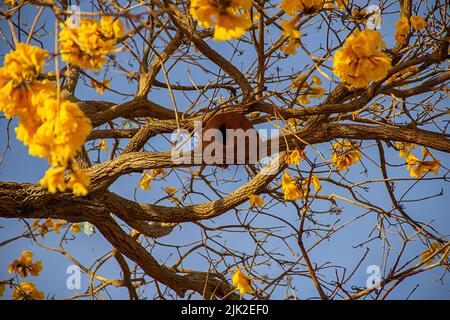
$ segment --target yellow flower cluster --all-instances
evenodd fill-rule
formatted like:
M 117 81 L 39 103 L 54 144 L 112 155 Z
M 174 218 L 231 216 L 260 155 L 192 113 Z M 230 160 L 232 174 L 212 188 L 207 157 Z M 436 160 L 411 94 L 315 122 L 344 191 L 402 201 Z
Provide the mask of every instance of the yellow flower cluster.
M 409 171 L 411 176 L 417 178 L 421 178 L 425 174 L 429 172 L 433 172 L 437 176 L 440 166 L 440 160 L 435 158 L 431 160 L 426 160 L 427 157 L 432 157 L 432 153 L 425 148 L 422 148 L 423 159 L 419 160 L 411 151 L 415 148 L 415 144 L 409 143 L 396 142 L 396 146 L 399 151 L 400 157 L 404 158 L 406 163 L 407 168 Z
M 342 48 L 335 53 L 333 63 L 333 72 L 344 81 L 354 87 L 359 88 L 367 87 L 370 81 L 378 81 L 384 78 L 391 66 L 391 59 L 385 54 L 381 52 L 380 47 L 384 47 L 384 43 L 381 39 L 381 35 L 379 31 L 367 29 L 363 31 L 356 31 L 346 39 Z
M 340 138 L 336 143 L 332 145 L 334 151 L 331 159 L 332 163 L 336 166 L 338 170 L 346 170 L 361 159 L 361 153 L 358 145 L 349 141 L 344 141 Z
M 347 0 L 336 0 L 336 5 L 337 8 L 342 11 L 343 10 L 347 7 L 348 7 L 349 1 Z M 332 9 L 335 7 L 335 3 L 334 5 L 333 1 L 325 1 L 324 8 L 331 9 Z
M 160 174 L 161 174 L 163 178 L 167 176 L 165 169 L 161 168 L 159 169 L 154 169 L 150 170 L 150 174 L 149 172 L 144 172 L 146 173 L 142 174 L 141 180 L 139 182 L 141 189 L 146 190 L 151 188 L 150 183 Z
M 115 52 L 115 47 L 120 37 L 124 35 L 124 27 L 121 21 L 110 16 L 102 16 L 100 21 L 93 19 L 81 19 L 80 25 L 76 26 L 69 20 L 65 23 L 60 24 L 62 29 L 60 33 L 60 48 L 62 60 L 80 66 L 81 68 L 90 69 L 97 71 L 102 68 L 104 63 L 106 62 L 105 55 Z
M 305 150 L 301 150 L 295 149 L 287 155 L 286 155 L 284 159 L 287 164 L 290 165 L 294 164 L 299 165 L 302 159 L 303 159 L 307 156 L 306 155 L 304 151 Z
M 250 14 L 252 4 L 251 0 L 229 0 L 225 1 L 221 0 L 191 0 L 190 13 L 195 19 L 197 19 L 201 27 L 211 27 L 215 25 L 214 36 L 214 40 L 224 41 L 233 38 L 240 38 L 252 25 Z
M 296 53 L 296 49 L 299 45 L 299 43 L 297 39 L 300 39 L 301 35 L 301 34 L 297 28 L 296 30 L 296 23 L 299 21 L 298 17 L 289 20 L 282 20 L 281 25 L 281 26 L 283 30 L 283 36 L 289 37 L 288 38 L 288 44 L 286 45 L 281 47 L 281 50 L 287 55 L 295 55 Z
M 105 139 L 101 139 L 97 145 L 97 147 L 106 151 L 109 151 L 109 147 L 108 146 L 104 140 Z
M 301 199 L 308 196 L 309 191 L 309 187 L 312 186 L 314 187 L 316 193 L 318 193 L 322 188 L 320 181 L 317 175 L 313 175 L 309 178 L 302 181 L 299 189 L 299 185 L 296 180 L 292 178 L 290 174 L 286 170 L 283 175 L 281 185 L 285 200 L 292 200 Z
M 410 21 L 414 29 L 414 30 L 418 31 L 426 28 L 427 24 L 424 18 L 420 16 L 411 16 Z
M 71 225 L 70 230 L 71 231 L 75 234 L 78 234 L 81 230 L 81 224 L 79 223 L 75 223 Z
M 22 282 L 20 285 L 16 286 L 12 293 L 12 298 L 15 300 L 44 300 L 44 295 L 43 291 L 39 291 L 33 283 L 29 282 L 25 281 L 27 282 Z
M 250 284 L 251 280 L 248 276 L 243 273 L 239 267 L 232 276 L 232 280 L 233 284 L 239 291 L 242 297 L 245 293 L 253 294 L 253 290 Z
M 322 188 L 320 181 L 317 175 L 312 175 L 310 179 L 304 179 L 302 182 L 302 187 L 305 198 L 306 197 L 308 193 L 308 186 L 311 186 L 311 184 L 314 188 L 316 193 L 318 193 Z
M 325 93 L 325 88 L 321 87 L 322 83 L 321 79 L 316 76 L 312 76 L 312 80 L 309 85 L 306 80 L 308 75 L 302 74 L 293 81 L 290 87 L 291 89 L 300 88 L 299 92 L 302 95 L 298 98 L 298 102 L 303 105 L 309 104 L 310 102 L 309 98 L 319 99 L 322 98 Z
M 250 206 L 252 207 L 256 206 L 257 207 L 262 207 L 264 205 L 264 201 L 261 197 L 257 195 L 252 194 L 249 196 Z
M 60 228 L 64 226 L 67 222 L 65 220 L 53 221 L 53 219 L 49 218 L 48 218 L 42 223 L 41 224 L 39 219 L 35 219 L 32 224 L 32 230 L 37 230 L 43 239 L 47 233 L 51 231 L 52 227 L 56 234 L 60 234 Z
M 285 200 L 291 200 L 302 199 L 304 194 L 302 190 L 299 189 L 297 182 L 294 178 L 293 180 L 291 176 L 287 171 L 285 171 L 282 178 L 281 185 Z
M 48 187 L 50 192 L 63 191 L 67 187 L 71 188 L 80 182 L 80 177 L 84 174 L 74 172 L 71 178 L 72 182 L 67 186 L 64 182 L 64 170 L 69 164 L 72 157 L 81 147 L 91 130 L 90 122 L 76 104 L 70 101 L 60 99 L 57 95 L 55 83 L 45 80 L 40 80 L 47 52 L 37 47 L 19 43 L 16 49 L 5 56 L 4 64 L 0 71 L 0 111 L 4 112 L 7 119 L 16 116 L 19 120 L 19 125 L 15 130 L 17 139 L 22 141 L 29 149 L 30 155 L 49 158 L 49 162 L 53 167 L 46 174 L 41 184 Z M 74 193 L 78 195 L 85 194 L 85 188 L 74 187 Z M 85 187 L 89 184 L 84 176 L 83 182 Z
M 409 21 L 407 17 L 401 17 L 394 26 L 396 30 L 395 34 L 395 38 L 398 43 L 402 44 L 406 43 L 406 38 L 408 34 L 409 34 L 411 29 L 411 25 L 412 25 L 414 30 L 418 31 L 426 28 L 427 23 L 426 22 L 424 18 L 420 16 L 412 16 Z
M 33 253 L 29 251 L 23 251 L 19 259 L 14 260 L 8 267 L 8 271 L 11 275 L 15 272 L 21 277 L 27 277 L 29 273 L 32 276 L 39 276 L 39 274 L 42 270 L 42 262 L 40 261 L 33 263 L 32 259 Z
M 279 7 L 286 13 L 291 16 L 294 16 L 298 11 L 302 11 L 306 13 L 313 13 L 323 8 L 324 4 L 324 0 L 282 0 L 282 1 Z
M 110 80 L 105 78 L 100 82 L 93 79 L 91 80 L 91 84 L 92 88 L 96 89 L 96 90 L 99 94 L 103 94 L 106 89 L 110 86 Z
M 406 41 L 406 37 L 410 32 L 410 25 L 408 19 L 405 17 L 401 17 L 394 26 L 396 30 L 395 34 L 395 38 L 397 42 L 402 44 L 407 42 Z

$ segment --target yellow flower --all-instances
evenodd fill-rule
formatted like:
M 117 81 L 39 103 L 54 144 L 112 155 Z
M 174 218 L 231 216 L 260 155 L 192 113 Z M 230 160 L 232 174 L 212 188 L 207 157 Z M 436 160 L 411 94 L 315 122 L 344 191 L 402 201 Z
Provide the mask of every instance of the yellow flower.
M 441 243 L 437 242 L 432 242 L 428 247 L 421 255 L 420 263 L 421 261 L 421 263 L 425 261 L 435 254 L 443 253 L 443 246 Z M 438 257 L 436 255 L 434 258 L 426 262 L 427 266 L 428 265 L 432 264 L 434 259 Z M 447 253 L 445 257 L 442 259 L 448 259 Z
M 304 190 L 305 196 L 306 196 L 308 192 L 307 187 L 308 185 L 312 185 L 314 188 L 316 193 L 318 193 L 322 188 L 318 177 L 316 176 L 318 175 L 312 175 L 310 179 L 306 179 L 302 181 L 302 189 Z
M 370 81 L 378 81 L 384 78 L 391 66 L 391 59 L 386 55 L 380 51 L 380 47 L 384 47 L 384 42 L 382 41 L 380 32 L 368 29 L 363 31 L 356 31 L 346 39 L 342 48 L 335 53 L 333 63 L 333 72 L 344 81 L 354 87 L 359 88 L 367 87 Z
M 98 147 L 105 150 L 106 151 L 110 150 L 109 149 L 107 145 L 104 140 L 105 139 L 101 139 L 97 145 L 97 147 Z
M 292 37 L 290 37 L 287 45 L 281 47 L 280 49 L 287 55 L 294 55 L 297 53 L 296 48 L 300 46 L 300 45 L 296 38 Z
M 0 284 L 0 297 L 3 296 L 6 288 L 5 284 Z
M 406 43 L 406 37 L 410 32 L 410 25 L 408 19 L 405 17 L 401 17 L 394 26 L 396 30 L 395 34 L 395 38 L 397 42 L 402 43 L 400 44 Z
M 252 207 L 256 206 L 257 207 L 262 207 L 264 204 L 264 200 L 262 198 L 257 195 L 251 194 L 249 197 L 250 202 L 250 206 Z
M 31 155 L 42 157 L 48 157 L 50 163 L 54 166 L 66 166 L 75 153 L 80 150 L 92 128 L 90 121 L 77 106 L 77 104 L 67 100 L 63 100 L 58 104 L 57 96 L 45 99 L 45 96 L 41 94 L 37 99 L 41 102 L 41 106 L 38 110 L 38 114 L 44 121 L 37 130 L 32 140 L 29 144 L 29 151 Z
M 297 100 L 299 104 L 304 105 L 309 104 L 310 102 L 310 101 L 307 96 L 306 94 L 301 96 L 300 96 Z
M 212 27 L 215 23 L 214 40 L 228 40 L 232 38 L 239 38 L 252 26 L 252 22 L 250 18 L 250 12 L 252 5 L 251 0 L 230 0 L 226 1 L 220 0 L 191 0 L 190 13 L 194 18 L 198 20 L 199 25 L 203 27 Z
M 301 160 L 304 158 L 305 158 L 305 152 L 302 150 L 294 149 L 289 155 L 285 156 L 285 162 L 289 165 L 294 164 L 299 165 Z
M 79 223 L 75 223 L 71 225 L 70 230 L 71 231 L 76 234 L 78 234 L 81 230 L 81 224 Z
M 170 187 L 166 187 L 167 188 L 164 188 L 165 191 L 168 195 L 172 195 L 176 193 L 177 189 L 175 188 Z
M 284 193 L 284 199 L 286 200 L 290 200 L 294 201 L 294 200 L 303 198 L 303 193 L 298 187 L 297 182 L 293 179 L 292 179 L 290 175 L 286 170 L 283 175 L 281 184 L 282 190 Z
M 43 178 L 39 181 L 40 185 L 46 188 L 48 188 L 49 193 L 55 193 L 58 191 L 64 192 L 66 190 L 67 186 L 64 180 L 64 174 L 65 168 L 63 167 L 50 167 L 46 172 Z
M 90 177 L 82 170 L 78 169 L 76 170 L 72 170 L 71 176 L 67 186 L 73 190 L 73 194 L 77 196 L 84 196 L 88 194 L 88 188 L 90 184 Z
M 313 13 L 323 8 L 324 2 L 323 0 L 282 0 L 281 4 L 278 6 L 286 13 L 291 16 L 295 15 L 297 11 L 303 11 L 306 13 Z
M 118 38 L 122 37 L 125 33 L 124 27 L 120 20 L 119 19 L 113 20 L 115 19 L 111 16 L 102 16 L 102 17 L 100 21 L 100 29 L 104 36 L 108 38 Z
M 298 39 L 301 37 L 301 33 L 295 27 L 295 26 L 298 21 L 299 20 L 295 18 L 288 21 L 286 20 L 282 20 L 281 22 L 281 26 L 283 30 L 283 34 L 284 36 L 293 37 L 297 39 Z
M 141 180 L 140 179 L 139 184 L 141 188 L 141 189 L 146 190 L 151 188 L 150 185 L 150 184 L 153 179 L 153 177 L 147 172 L 143 174 Z
M 28 251 L 23 251 L 20 258 L 19 259 L 19 263 L 23 265 L 30 266 L 32 263 L 32 257 L 35 255 L 32 252 Z
M 424 18 L 420 16 L 411 16 L 410 21 L 414 29 L 414 30 L 418 31 L 426 28 L 427 24 Z
M 38 291 L 36 288 L 35 284 L 34 284 L 30 282 L 23 282 L 13 290 L 12 294 L 12 298 L 15 300 L 42 300 L 44 299 L 44 295 L 43 291 Z
M 42 262 L 40 261 L 39 261 L 34 264 L 31 265 L 30 270 L 30 275 L 35 276 L 39 276 L 39 275 L 43 268 L 42 266 Z
M 106 89 L 110 86 L 110 80 L 109 80 L 105 78 L 101 81 L 103 82 L 99 82 L 93 79 L 91 79 L 91 85 L 94 89 L 95 88 L 98 93 L 103 94 Z
M 409 154 L 409 155 L 406 160 L 407 168 L 410 172 L 410 175 L 413 177 L 420 178 L 425 174 L 429 172 L 433 172 L 436 176 L 440 167 L 440 161 L 439 159 L 427 160 L 420 160 L 413 154 Z
M 151 174 L 152 177 L 154 178 L 160 174 L 161 174 L 164 179 L 167 175 L 167 174 L 164 168 L 159 168 L 157 169 L 152 169 L 150 170 Z
M 5 5 L 10 6 L 14 6 L 15 2 L 15 0 L 5 0 Z
M 346 170 L 352 165 L 361 160 L 361 153 L 359 150 L 359 146 L 349 141 L 344 141 L 340 139 L 337 143 L 333 144 L 332 148 L 334 151 L 331 159 L 332 163 L 336 166 L 338 170 Z
M 251 279 L 242 272 L 240 268 L 238 268 L 232 276 L 232 280 L 233 284 L 240 293 L 242 297 L 245 293 L 253 294 L 253 290 L 250 285 Z
M 411 143 L 396 142 L 395 145 L 399 152 L 400 157 L 407 159 L 410 154 L 412 150 L 415 146 L 415 144 Z
M 12 51 L 5 55 L 4 64 L 2 70 L 0 79 L 8 78 L 13 81 L 18 85 L 35 80 L 42 72 L 45 60 L 48 54 L 46 51 L 38 47 L 29 45 L 22 43 L 18 43 L 15 50 Z
M 281 20 L 281 26 L 283 30 L 283 36 L 288 37 L 289 37 L 289 40 L 287 45 L 286 46 L 282 46 L 281 49 L 285 54 L 290 55 L 295 55 L 296 53 L 296 49 L 299 45 L 298 41 L 295 39 L 300 39 L 301 35 L 301 34 L 295 27 L 296 23 L 298 22 L 298 18 L 294 18 L 289 21 L 285 20 Z
M 57 222 L 53 222 L 55 223 L 53 225 L 55 233 L 58 234 L 60 233 L 60 228 L 64 226 L 67 222 L 65 220 L 61 220 Z
M 70 21 L 60 24 L 62 29 L 60 33 L 60 49 L 63 62 L 64 61 L 75 64 L 83 68 L 98 71 L 106 61 L 105 55 L 113 53 L 118 39 L 124 32 L 124 28 L 119 19 L 113 22 L 113 18 L 104 16 L 99 24 L 98 20 L 82 18 L 79 27 L 75 27 Z
M 27 277 L 29 274 L 33 276 L 38 276 L 42 269 L 42 262 L 40 261 L 33 263 L 32 258 L 34 254 L 29 251 L 23 251 L 20 258 L 15 260 L 8 266 L 8 271 L 11 275 L 14 271 L 21 277 Z

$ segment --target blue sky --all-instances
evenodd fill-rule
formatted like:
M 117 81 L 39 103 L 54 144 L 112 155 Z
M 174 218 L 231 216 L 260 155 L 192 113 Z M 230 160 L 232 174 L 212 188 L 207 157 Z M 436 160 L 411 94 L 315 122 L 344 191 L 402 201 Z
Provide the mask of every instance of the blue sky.
M 364 287 L 368 276 L 365 269 L 371 265 L 384 265 L 380 259 L 383 246 L 382 241 L 373 241 L 368 246 L 352 248 L 365 240 L 376 224 L 376 213 L 369 212 L 346 229 L 335 234 L 331 240 L 322 242 L 311 254 L 311 259 L 318 264 L 328 263 L 329 267 L 322 275 L 329 280 L 333 279 L 336 265 L 344 266 L 348 269 L 346 274 L 350 273 L 368 249 L 369 253 L 351 283 L 358 287 Z M 0 248 L 0 279 L 10 278 L 6 267 L 26 249 L 35 253 L 35 259 L 43 261 L 44 267 L 40 277 L 31 280 L 50 297 L 63 298 L 76 293 L 66 287 L 67 269 L 72 263 L 60 254 L 39 248 L 31 240 L 23 239 Z M 424 181 L 406 195 L 405 199 L 425 198 L 444 191 L 444 195 L 419 202 L 405 203 L 406 210 L 413 218 L 423 221 L 434 221 L 434 227 L 444 234 L 450 234 L 450 220 L 447 197 L 448 185 L 441 181 Z M 11 129 L 11 147 L 0 167 L 0 180 L 38 183 L 48 167 L 47 160 L 29 156 L 26 147 L 15 139 Z M 442 285 L 438 280 L 444 273 L 443 269 L 435 269 L 402 283 L 389 297 L 403 300 L 419 285 L 410 298 L 419 299 L 450 299 L 447 277 Z M 151 191 L 135 190 L 141 174 L 124 175 L 111 187 L 112 191 L 131 199 L 135 196 L 138 201 L 152 203 L 164 195 L 163 187 L 170 186 L 182 190 L 187 174 L 179 171 L 179 176 L 173 173 L 163 181 L 154 181 Z M 64 246 L 73 256 L 88 265 L 108 252 L 112 248 L 98 232 L 91 236 L 80 233 L 75 239 Z M 241 56 L 232 56 L 233 50 L 231 45 L 211 41 L 207 42 L 242 70 L 247 70 L 257 56 L 249 45 Z M 185 223 L 177 227 L 171 235 L 157 240 L 163 244 L 180 244 L 201 239 L 201 230 L 193 224 Z M 365 213 L 364 209 L 340 202 L 344 211 L 339 216 L 316 213 L 314 218 L 321 223 L 333 223 L 339 218 L 341 224 Z M 236 235 L 225 233 L 221 241 L 224 246 L 244 250 L 251 256 L 256 245 L 247 234 Z M 360 163 L 352 167 L 346 178 L 354 182 L 382 177 L 379 168 L 366 158 L 362 161 L 369 171 L 367 177 L 362 173 L 364 169 Z M 383 183 L 370 184 L 370 190 L 362 193 L 372 201 L 386 210 L 391 210 L 391 205 Z M 80 84 L 75 95 L 82 100 L 97 99 L 119 102 L 129 99 L 109 91 L 102 97 L 91 88 Z M 382 34 L 388 48 L 393 45 L 393 25 L 398 18 L 395 8 L 391 8 L 383 15 Z M 0 219 L 0 242 L 20 234 L 24 230 L 22 221 Z M 121 72 L 111 71 L 106 75 L 111 80 L 111 88 L 130 95 L 135 91 L 135 84 L 128 82 Z M 305 36 L 302 40 L 311 53 L 318 49 L 325 36 L 325 31 L 311 27 L 302 32 Z M 299 252 L 295 239 L 291 238 L 286 241 L 292 249 L 292 253 L 282 241 L 274 239 L 267 245 L 267 250 L 278 250 L 294 261 Z M 299 225 L 292 204 L 278 204 L 264 211 Z M 309 58 L 299 50 L 299 54 L 282 62 L 282 72 L 288 75 L 292 70 L 299 71 L 306 64 L 310 64 Z M 310 279 L 305 277 L 296 277 L 296 296 L 302 299 L 317 295 Z M 233 210 L 219 217 L 203 223 L 208 226 L 237 224 L 244 218 L 245 210 L 237 216 Z M 172 83 L 190 84 L 185 63 L 171 68 L 169 73 Z M 153 88 L 149 95 L 149 99 L 172 109 L 172 103 L 167 90 Z M 209 265 L 201 255 L 197 254 L 187 258 L 183 267 L 206 271 Z M 167 261 L 168 265 L 176 260 L 173 250 L 165 246 L 159 246 L 152 252 L 159 261 Z M 262 214 L 251 212 L 247 216 L 254 218 L 253 226 L 264 227 L 283 224 Z M 99 269 L 99 275 L 111 278 L 118 278 L 121 271 L 113 259 Z M 189 66 L 190 74 L 198 85 L 214 80 L 213 76 L 193 66 Z M 196 96 L 195 92 L 176 92 L 177 106 L 182 112 Z M 244 168 L 232 166 L 220 173 L 225 178 L 247 179 Z M 424 244 L 415 240 L 410 245 L 403 261 L 411 259 L 425 249 Z M 150 141 L 146 150 L 168 150 L 170 144 L 161 137 Z M 374 142 L 363 142 L 365 156 L 378 160 Z M 391 148 L 385 150 L 388 162 L 400 165 L 402 161 L 397 152 Z M 273 264 L 269 267 L 257 269 L 272 276 L 282 273 L 284 266 Z M 0 151 L 5 147 L 7 119 L 0 119 Z M 127 299 L 127 289 L 111 288 L 107 291 L 112 297 Z M 408 173 L 405 167 L 388 168 L 392 176 L 408 178 Z M 396 195 L 402 195 L 415 181 L 407 181 L 396 184 Z M 230 192 L 247 181 L 242 180 L 220 186 L 221 191 Z M 21 14 L 22 21 L 34 19 L 35 10 L 28 6 Z M 57 245 L 59 237 L 49 234 L 41 241 L 47 245 Z M 206 187 L 199 183 L 196 191 L 203 192 L 212 198 L 218 198 Z M 43 17 L 51 31 L 54 26 L 53 17 L 47 11 Z M 391 237 L 390 248 L 395 253 L 401 244 L 398 238 Z M 449 164 L 449 155 L 435 152 L 444 167 Z M 324 182 L 322 194 L 329 194 L 336 191 L 333 185 Z M 328 209 L 329 202 L 318 202 L 312 207 L 317 211 Z M 212 71 L 221 72 L 213 63 L 204 60 L 202 66 Z M 1 62 L 8 51 L 4 41 L 0 39 Z M 319 150 L 330 157 L 330 144 L 318 145 Z M 117 59 L 124 64 L 128 63 L 125 53 L 117 53 Z M 144 296 L 152 298 L 154 288 L 150 286 L 144 290 Z M 305 237 L 305 245 L 308 249 L 314 242 L 314 237 Z M 53 49 L 53 38 L 45 38 L 46 48 Z M 191 199 L 195 202 L 207 201 L 204 197 L 194 195 Z M 82 276 L 82 291 L 86 288 L 89 278 Z M 279 290 L 272 298 L 284 298 L 284 290 Z M 314 159 L 316 153 L 311 149 L 307 149 L 309 159 Z M 105 69 L 98 74 L 89 73 L 101 81 Z M 108 157 L 103 150 L 100 160 L 105 161 Z M 309 166 L 302 162 L 300 169 L 309 170 Z M 136 71 L 136 63 L 131 62 L 129 68 Z M 53 63 L 49 61 L 48 70 L 53 69 Z M 348 196 L 343 191 L 339 188 L 339 195 Z M 4 31 L 6 24 L 2 19 L 1 26 Z M 325 78 L 321 77 L 326 88 L 328 83 Z M 97 150 L 90 154 L 97 159 Z M 160 204 L 170 205 L 170 201 L 166 200 Z M 239 207 L 248 208 L 248 202 Z M 18 124 L 14 119 L 11 128 Z M 158 76 L 159 81 L 164 81 L 163 76 Z M 280 85 L 281 89 L 289 84 L 285 83 Z M 84 11 L 90 11 L 91 7 L 85 7 Z M 3 299 L 10 297 L 8 291 Z M 440 175 L 447 170 L 441 168 Z M 267 72 L 274 72 L 273 68 Z

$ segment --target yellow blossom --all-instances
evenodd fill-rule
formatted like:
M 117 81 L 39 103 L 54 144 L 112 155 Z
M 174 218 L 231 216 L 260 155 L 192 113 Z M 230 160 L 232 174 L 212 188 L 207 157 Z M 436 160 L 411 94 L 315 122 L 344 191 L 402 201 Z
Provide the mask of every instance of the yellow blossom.
M 231 0 L 227 1 L 217 0 L 191 0 L 190 13 L 194 18 L 198 20 L 199 25 L 203 27 L 211 27 L 215 25 L 214 38 L 216 40 L 228 40 L 232 38 L 239 38 L 252 26 L 252 22 L 250 18 L 250 12 L 252 5 L 251 0 Z
M 296 38 L 292 37 L 290 37 L 287 45 L 282 46 L 280 49 L 281 50 L 287 55 L 294 55 L 297 53 L 296 48 L 300 46 L 300 45 Z
M 141 189 L 146 190 L 151 188 L 150 185 L 150 184 L 153 179 L 153 177 L 147 172 L 143 174 L 141 180 L 140 179 L 139 184 L 141 188 Z
M 251 194 L 249 197 L 250 202 L 250 206 L 252 207 L 256 206 L 257 207 L 262 207 L 264 204 L 264 200 L 262 198 L 257 195 Z
M 41 291 L 37 290 L 35 284 L 25 281 L 27 282 L 23 282 L 13 290 L 12 294 L 12 298 L 15 300 L 42 300 L 44 299 L 44 295 L 43 291 Z
M 119 19 L 113 21 L 113 18 L 104 16 L 99 23 L 99 20 L 83 18 L 78 27 L 74 26 L 71 22 L 61 23 L 60 25 L 62 29 L 60 33 L 60 48 L 62 60 L 75 64 L 83 68 L 98 71 L 106 61 L 105 55 L 113 53 L 118 39 L 124 32 L 123 26 Z
M 285 157 L 285 162 L 289 165 L 294 164 L 299 165 L 301 160 L 304 158 L 305 158 L 305 154 L 303 150 L 301 150 L 295 149 L 286 156 Z
M 77 170 L 72 170 L 72 172 L 68 183 L 67 186 L 72 189 L 74 194 L 78 196 L 84 196 L 88 194 L 88 188 L 90 184 L 90 178 L 86 173 L 86 172 L 80 169 L 75 169 Z
M 175 188 L 169 187 L 165 187 L 164 190 L 168 195 L 172 195 L 176 193 L 177 189 Z
M 440 161 L 439 159 L 427 160 L 420 160 L 413 154 L 409 154 L 409 155 L 406 160 L 407 169 L 410 171 L 410 175 L 416 178 L 420 178 L 425 174 L 429 172 L 433 172 L 436 176 L 440 167 Z
M 415 146 L 415 144 L 411 143 L 396 142 L 395 145 L 399 152 L 400 157 L 407 159 L 410 154 L 412 150 Z
M 5 284 L 0 283 L 0 297 L 3 296 L 6 288 Z
M 54 193 L 58 191 L 64 192 L 66 190 L 67 186 L 64 180 L 64 176 L 65 168 L 63 167 L 50 167 L 46 172 L 44 176 L 39 182 L 43 187 L 48 188 L 48 189 L 50 193 Z
M 71 225 L 70 230 L 71 231 L 76 234 L 78 234 L 81 230 L 81 224 L 79 223 L 75 223 Z
M 109 149 L 107 145 L 104 140 L 105 139 L 101 139 L 97 145 L 97 147 L 98 147 L 106 151 L 110 150 Z
M 317 175 L 312 175 L 310 179 L 306 179 L 302 181 L 302 188 L 304 191 L 304 195 L 306 196 L 308 192 L 307 187 L 309 186 L 307 185 L 312 185 L 314 188 L 316 193 L 318 193 L 322 188 L 321 184 Z
M 61 220 L 57 222 L 53 222 L 55 223 L 53 225 L 55 233 L 58 234 L 60 233 L 60 228 L 64 226 L 67 222 L 65 220 Z
M 391 59 L 385 54 L 380 51 L 380 47 L 384 46 L 384 42 L 382 41 L 380 32 L 368 29 L 363 31 L 356 31 L 346 39 L 342 48 L 335 53 L 333 63 L 333 72 L 345 82 L 357 88 L 367 87 L 370 81 L 378 81 L 384 78 L 391 66 Z
M 29 251 L 23 251 L 20 258 L 15 260 L 8 266 L 8 271 L 11 275 L 14 271 L 21 277 L 27 277 L 29 274 L 33 276 L 38 276 L 42 269 L 42 263 L 40 260 L 33 264 L 32 256 L 33 258 L 33 253 Z
M 336 166 L 338 170 L 346 170 L 352 165 L 361 160 L 361 153 L 359 150 L 359 146 L 349 141 L 344 141 L 340 139 L 337 143 L 333 144 L 332 148 L 334 151 L 331 159 L 332 163 Z
M 167 175 L 167 174 L 164 168 L 159 168 L 157 169 L 151 169 L 150 171 L 153 178 L 154 178 L 160 174 L 161 174 L 164 179 Z
M 408 19 L 405 17 L 401 17 L 394 26 L 396 30 L 395 34 L 395 38 L 397 42 L 402 44 L 407 42 L 406 41 L 406 37 L 410 32 L 410 25 Z
M 298 187 L 297 182 L 293 179 L 292 179 L 290 175 L 286 170 L 283 175 L 281 184 L 282 190 L 284 193 L 284 199 L 287 200 L 294 200 L 303 198 L 303 193 Z
M 98 93 L 103 94 L 105 91 L 110 85 L 110 80 L 109 80 L 105 78 L 102 81 L 102 82 L 97 81 L 93 79 L 91 79 L 91 85 L 94 89 L 95 88 Z
M 251 280 L 251 279 L 242 272 L 240 268 L 238 268 L 232 276 L 232 280 L 233 284 L 240 293 L 242 297 L 245 293 L 253 294 L 253 290 L 250 284 Z
M 411 16 L 410 21 L 414 29 L 414 30 L 418 31 L 426 28 L 427 24 L 424 18 L 420 16 Z

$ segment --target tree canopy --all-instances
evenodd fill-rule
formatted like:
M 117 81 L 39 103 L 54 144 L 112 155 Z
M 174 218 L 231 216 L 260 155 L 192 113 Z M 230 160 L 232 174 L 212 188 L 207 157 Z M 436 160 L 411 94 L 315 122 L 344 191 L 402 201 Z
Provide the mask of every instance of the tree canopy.
M 132 299 L 367 299 L 408 298 L 425 281 L 424 298 L 432 286 L 448 287 L 450 222 L 446 205 L 450 143 L 448 138 L 449 66 L 449 4 L 445 1 L 380 0 L 376 1 L 330 0 L 166 0 L 128 1 L 2 0 L 0 19 L 2 61 L 0 71 L 0 226 L 0 255 L 15 257 L 0 264 L 0 296 L 15 299 L 85 298 L 98 299 L 125 297 Z M 185 145 L 204 142 L 201 134 L 207 127 L 219 130 L 224 152 L 262 150 L 261 141 L 269 142 L 268 155 L 252 161 L 221 163 L 222 156 L 201 154 L 208 148 L 195 145 L 190 151 L 200 151 L 201 158 L 188 156 L 176 162 Z M 67 297 L 60 296 L 45 270 L 53 267 L 49 255 L 60 256 L 79 269 L 89 284 Z M 243 138 L 229 139 L 227 129 L 251 129 L 258 133 L 258 142 Z M 30 168 L 31 178 L 21 172 L 20 161 L 29 158 Z M 424 274 L 433 274 L 435 284 Z M 37 279 L 47 277 L 44 284 Z

